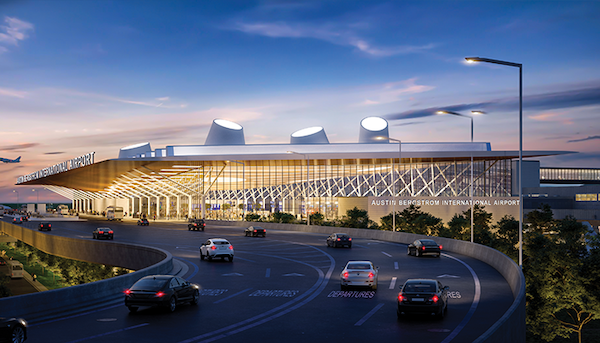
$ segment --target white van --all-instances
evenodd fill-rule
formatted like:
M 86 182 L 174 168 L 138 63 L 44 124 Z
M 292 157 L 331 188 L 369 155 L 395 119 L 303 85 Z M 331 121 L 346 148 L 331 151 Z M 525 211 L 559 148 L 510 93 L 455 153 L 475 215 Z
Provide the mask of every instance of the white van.
M 23 265 L 19 261 L 9 260 L 7 266 L 8 264 L 8 275 L 12 278 L 22 278 L 24 277 L 23 272 Z
M 123 212 L 123 207 L 109 206 L 106 210 L 106 216 L 107 220 L 111 221 L 113 220 L 117 220 L 121 221 L 124 217 Z

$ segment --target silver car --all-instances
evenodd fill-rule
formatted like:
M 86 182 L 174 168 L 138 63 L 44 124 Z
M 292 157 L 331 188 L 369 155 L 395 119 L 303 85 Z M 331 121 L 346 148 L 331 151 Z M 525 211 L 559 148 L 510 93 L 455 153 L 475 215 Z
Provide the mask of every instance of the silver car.
M 375 267 L 371 261 L 349 261 L 343 269 L 340 275 L 341 285 L 341 289 L 344 290 L 350 286 L 370 287 L 373 291 L 377 289 L 378 281 L 378 267 Z
M 209 260 L 219 257 L 224 260 L 226 258 L 231 262 L 234 257 L 234 251 L 233 247 L 228 240 L 221 238 L 212 238 L 203 243 L 200 247 L 200 257 L 202 261 L 206 258 Z

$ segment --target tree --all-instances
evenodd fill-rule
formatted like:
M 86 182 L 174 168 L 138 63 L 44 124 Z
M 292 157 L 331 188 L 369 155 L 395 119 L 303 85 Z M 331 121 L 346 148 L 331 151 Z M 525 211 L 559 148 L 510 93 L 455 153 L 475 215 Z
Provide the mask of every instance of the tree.
M 447 227 L 441 229 L 439 233 L 440 236 L 454 239 L 465 240 L 470 240 L 470 232 L 467 231 L 470 227 L 470 219 L 465 218 L 463 215 L 456 213 L 451 220 L 447 223 Z
M 289 213 L 281 212 L 277 212 L 273 213 L 273 221 L 279 223 L 291 223 L 295 221 L 296 219 L 294 215 Z
M 359 228 L 368 228 L 369 224 L 369 218 L 367 210 L 361 210 L 356 207 L 352 209 L 347 211 L 346 216 L 342 220 L 342 227 Z
M 393 228 L 393 218 L 392 213 L 388 214 L 388 215 L 381 217 L 380 222 L 381 220 L 381 229 L 391 231 Z M 399 212 L 396 212 L 395 215 L 396 226 L 396 230 L 400 230 L 400 224 L 399 226 L 401 216 Z
M 324 221 L 324 217 L 321 213 L 317 212 L 316 212 L 310 215 L 310 223 L 313 225 L 322 225 L 323 221 Z
M 441 219 L 420 210 L 421 207 L 412 204 L 399 213 L 400 217 L 397 221 L 397 226 L 401 228 L 402 231 L 418 234 L 431 235 L 437 235 L 442 227 L 443 224 Z
M 529 224 L 529 230 L 538 232 L 543 233 L 549 232 L 553 230 L 554 223 L 553 214 L 551 207 L 547 204 L 543 204 L 540 210 L 535 210 L 528 213 L 524 221 Z
M 516 260 L 518 256 L 518 247 L 519 237 L 518 233 L 519 227 L 519 222 L 512 215 L 506 215 L 493 226 L 495 230 L 495 235 L 492 247 L 502 252 L 514 260 Z

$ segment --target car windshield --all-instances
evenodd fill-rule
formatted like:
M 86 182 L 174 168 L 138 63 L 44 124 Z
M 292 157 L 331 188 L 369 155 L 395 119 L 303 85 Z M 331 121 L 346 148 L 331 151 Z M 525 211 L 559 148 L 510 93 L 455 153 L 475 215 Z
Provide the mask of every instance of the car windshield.
M 349 269 L 353 269 L 366 270 L 371 269 L 371 265 L 368 263 L 349 263 L 346 268 Z
M 423 240 L 421 241 L 423 245 L 428 246 L 438 246 L 436 242 L 431 240 Z
M 435 284 L 431 283 L 407 283 L 404 287 L 404 292 L 434 292 L 436 291 L 435 286 Z
M 338 238 L 344 238 L 345 239 L 349 237 L 348 235 L 338 235 Z
M 228 245 L 231 244 L 227 241 L 214 241 L 212 242 L 216 245 Z
M 132 286 L 131 290 L 157 290 L 162 288 L 168 280 L 166 279 L 156 279 L 151 278 L 147 279 L 142 279 L 137 282 Z

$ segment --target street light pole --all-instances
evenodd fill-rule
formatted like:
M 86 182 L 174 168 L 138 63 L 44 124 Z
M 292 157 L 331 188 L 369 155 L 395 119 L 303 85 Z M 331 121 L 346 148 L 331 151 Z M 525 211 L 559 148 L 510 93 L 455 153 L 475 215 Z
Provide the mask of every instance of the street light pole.
M 523 138 L 522 99 L 522 65 L 523 64 L 478 57 L 469 57 L 465 58 L 467 62 L 483 62 L 504 65 L 519 68 L 519 168 L 518 182 L 519 192 L 519 266 L 522 267 L 523 243 L 523 239 L 522 235 L 523 231 L 522 227 L 523 223 L 523 207 L 522 184 L 522 150 L 523 152 L 522 144 Z
M 307 161 L 307 172 L 306 193 L 306 200 L 305 198 L 306 204 L 307 227 L 310 224 L 309 201 L 309 177 L 310 163 L 309 156 L 308 154 L 304 154 L 292 151 L 287 151 L 287 153 L 301 155 L 305 157 Z
M 19 202 L 19 195 L 18 191 L 14 190 L 13 189 L 13 193 L 16 193 L 17 195 L 17 205 Z
M 396 202 L 394 198 L 395 198 L 396 192 L 395 184 L 396 184 L 394 176 L 395 173 L 392 167 L 392 174 L 393 192 L 394 193 L 392 198 L 393 210 L 393 223 L 392 231 L 394 232 L 396 231 L 395 210 L 395 206 Z M 399 150 L 398 148 L 399 156 L 399 162 L 398 166 L 399 174 L 400 176 L 401 156 L 401 140 L 388 137 L 388 140 L 391 141 L 397 142 L 398 144 Z M 392 160 L 392 165 L 393 167 L 393 158 Z
M 474 242 L 474 201 L 473 199 L 474 195 L 473 188 L 474 184 L 473 173 L 473 153 L 471 150 L 470 157 L 471 158 L 470 165 L 470 185 L 471 219 L 471 242 Z M 437 114 L 449 114 L 454 115 L 460 117 L 469 118 L 471 122 L 471 143 L 473 143 L 473 117 L 451 111 L 439 110 L 441 111 L 437 111 Z M 470 111 L 474 114 L 482 114 L 485 112 L 479 111 Z

